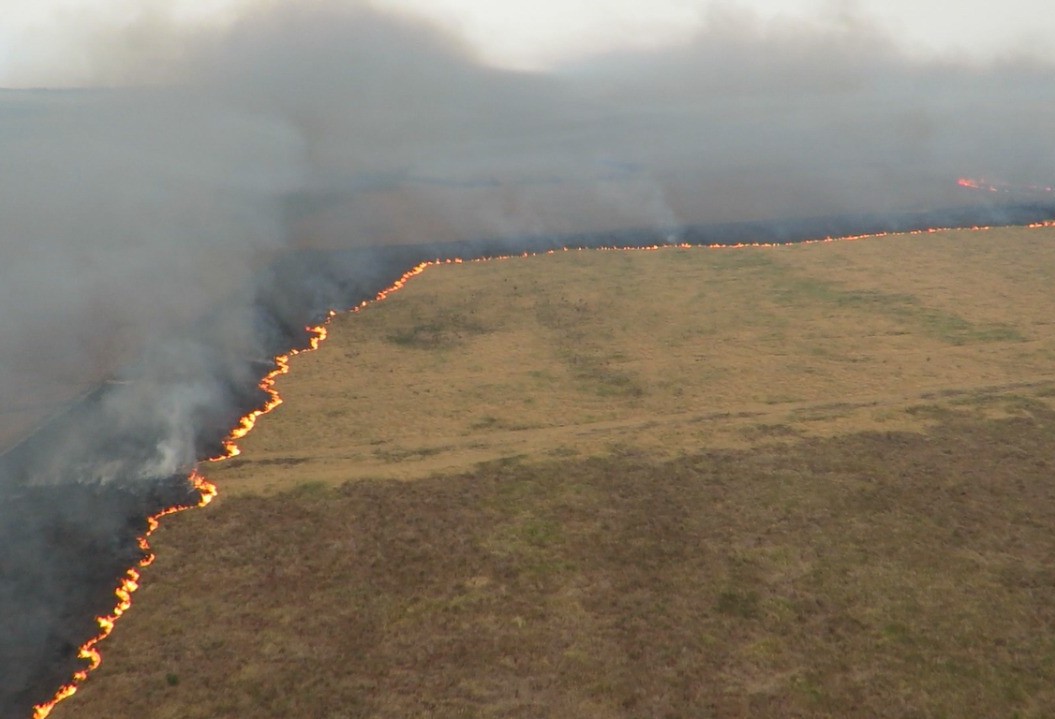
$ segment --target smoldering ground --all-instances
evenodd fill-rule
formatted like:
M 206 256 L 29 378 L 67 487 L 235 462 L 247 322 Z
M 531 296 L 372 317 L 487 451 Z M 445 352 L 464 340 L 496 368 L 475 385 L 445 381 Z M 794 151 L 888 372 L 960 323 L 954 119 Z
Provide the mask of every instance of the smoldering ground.
M 1053 216 L 1055 199 L 1042 188 L 1055 182 L 1055 91 L 1048 66 L 1026 59 L 986 64 L 910 60 L 862 21 L 819 25 L 762 23 L 739 13 L 718 14 L 693 43 L 673 49 L 602 57 L 545 74 L 502 71 L 481 65 L 457 39 L 418 23 L 357 5 L 301 4 L 250 9 L 227 27 L 192 35 L 152 18 L 119 30 L 100 29 L 80 51 L 81 89 L 8 90 L 0 94 L 0 399 L 2 560 L 0 564 L 0 716 L 24 716 L 69 676 L 78 645 L 94 631 L 92 616 L 111 608 L 114 579 L 135 560 L 143 515 L 186 496 L 176 479 L 200 459 L 215 453 L 223 433 L 261 398 L 256 385 L 273 355 L 304 341 L 304 324 L 370 296 L 416 262 L 439 255 L 505 253 L 570 244 L 777 240 L 932 224 L 1018 222 Z M 957 186 L 958 176 L 993 177 L 1013 190 L 992 194 Z

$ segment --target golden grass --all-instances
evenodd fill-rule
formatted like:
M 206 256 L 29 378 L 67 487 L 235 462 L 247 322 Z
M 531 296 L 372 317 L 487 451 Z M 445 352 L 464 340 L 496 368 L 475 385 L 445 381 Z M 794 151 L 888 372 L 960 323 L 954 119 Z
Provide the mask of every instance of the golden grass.
M 156 535 L 157 561 L 105 649 L 105 664 L 55 717 L 512 717 L 1047 716 L 1055 713 L 1055 534 L 1055 451 L 1055 230 L 1005 229 L 761 249 L 573 253 L 431 269 L 386 301 L 337 319 L 321 351 L 298 356 L 277 387 L 286 401 L 242 442 L 244 457 L 207 468 L 222 494 L 209 509 L 172 517 Z
M 1055 230 L 999 229 L 767 248 L 562 253 L 494 262 L 433 267 L 386 301 L 338 318 L 322 351 L 295 357 L 292 373 L 277 384 L 286 402 L 242 443 L 245 456 L 213 471 L 227 492 L 280 490 L 306 480 L 339 482 L 358 477 L 417 477 L 436 471 L 463 471 L 479 462 L 508 457 L 587 456 L 626 443 L 670 456 L 701 445 L 740 447 L 756 441 L 756 427 L 794 426 L 794 431 L 818 436 L 857 429 L 919 429 L 921 418 L 902 411 L 927 395 L 1050 382 L 1055 358 Z

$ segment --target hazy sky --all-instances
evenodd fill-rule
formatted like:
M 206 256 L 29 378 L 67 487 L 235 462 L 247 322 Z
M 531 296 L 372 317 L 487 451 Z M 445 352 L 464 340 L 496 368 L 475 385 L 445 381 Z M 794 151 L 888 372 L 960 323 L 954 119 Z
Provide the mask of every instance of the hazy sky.
M 949 54 L 959 60 L 1028 55 L 1055 60 L 1055 5 L 1049 0 L 777 0 L 738 0 L 729 3 L 710 0 L 374 0 L 373 4 L 427 17 L 463 36 L 487 61 L 508 67 L 541 68 L 612 49 L 662 46 L 686 41 L 717 13 L 751 12 L 764 19 L 774 17 L 797 18 L 808 24 L 868 23 L 892 35 L 909 52 L 920 55 Z M 0 86 L 80 83 L 79 62 L 96 29 L 159 19 L 207 25 L 235 16 L 238 8 L 261 0 L 0 0 Z

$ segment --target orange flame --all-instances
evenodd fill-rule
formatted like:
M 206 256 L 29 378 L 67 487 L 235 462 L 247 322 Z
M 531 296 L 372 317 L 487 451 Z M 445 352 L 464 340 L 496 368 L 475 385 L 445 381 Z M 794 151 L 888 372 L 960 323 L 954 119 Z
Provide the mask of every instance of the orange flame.
M 959 178 L 956 183 L 961 187 L 976 190 L 981 190 L 993 192 L 999 192 L 1000 190 L 995 186 L 986 182 L 985 180 L 977 180 L 970 178 Z
M 274 386 L 278 377 L 289 372 L 289 360 L 293 356 L 317 349 L 327 336 L 327 329 L 326 325 L 336 312 L 331 310 L 326 321 L 320 325 L 306 328 L 310 335 L 308 348 L 294 349 L 286 354 L 275 356 L 275 367 L 259 383 L 259 388 L 265 392 L 268 398 L 262 407 L 251 411 L 240 419 L 238 425 L 230 431 L 221 443 L 224 450 L 224 454 L 208 459 L 214 462 L 238 456 L 241 452 L 236 443 L 240 439 L 244 438 L 254 427 L 258 418 L 282 404 L 282 400 Z
M 652 251 L 665 249 L 724 250 L 748 248 L 773 248 L 882 238 L 897 235 L 918 235 L 933 234 L 950 231 L 986 231 L 993 228 L 987 225 L 976 225 L 968 227 L 936 227 L 912 230 L 887 231 L 854 235 L 828 236 L 818 239 L 789 242 L 744 242 L 733 244 L 714 243 L 710 244 L 670 243 L 641 246 L 604 246 L 588 248 L 580 247 L 566 247 L 534 252 L 525 251 L 519 254 L 499 255 L 473 259 L 453 258 L 428 260 L 417 264 L 389 286 L 376 294 L 374 300 L 364 300 L 349 310 L 356 313 L 371 304 L 383 300 L 404 287 L 412 279 L 431 267 L 443 265 L 484 262 L 506 260 L 517 257 L 531 257 L 576 251 Z M 1025 226 L 1030 229 L 1055 228 L 1055 220 L 1042 220 Z M 958 182 L 963 186 L 974 186 L 963 184 L 975 182 L 962 177 Z M 288 369 L 279 369 L 275 374 L 284 374 Z M 1055 191 L 1050 188 L 1044 188 L 1049 191 Z
M 992 181 L 981 178 L 977 179 L 962 177 L 957 179 L 957 184 L 961 187 L 974 190 L 996 193 L 1042 193 L 1046 194 L 1055 193 L 1055 186 L 1034 184 L 1018 185 L 996 181 Z
M 139 586 L 140 575 L 138 568 L 146 567 L 154 561 L 154 555 L 150 550 L 148 538 L 158 526 L 161 517 L 194 507 L 204 507 L 217 495 L 217 488 L 194 470 L 188 479 L 199 493 L 199 502 L 194 505 L 184 505 L 167 508 L 147 518 L 148 528 L 145 534 L 137 540 L 145 554 L 136 568 L 129 568 L 115 590 L 117 602 L 108 615 L 97 617 L 99 632 L 80 647 L 78 657 L 88 663 L 86 667 L 74 673 L 70 680 L 58 689 L 52 699 L 34 707 L 33 719 L 43 719 L 48 716 L 57 704 L 75 694 L 78 688 L 101 663 L 102 658 L 97 645 L 112 633 L 115 623 L 132 606 L 132 596 Z
M 144 554 L 137 567 L 128 569 L 115 590 L 117 603 L 109 615 L 96 618 L 101 631 L 80 647 L 78 657 L 88 662 L 86 667 L 74 673 L 70 680 L 58 689 L 52 699 L 34 707 L 33 719 L 45 719 L 58 703 L 74 695 L 78 688 L 101 663 L 102 657 L 96 646 L 113 632 L 115 621 L 131 608 L 133 594 L 139 587 L 140 574 L 139 570 L 152 564 L 156 558 L 150 547 L 148 538 L 158 527 L 162 517 L 196 506 L 204 507 L 218 494 L 218 488 L 195 470 L 189 475 L 189 480 L 201 496 L 197 505 L 186 505 L 167 508 L 147 518 L 147 532 L 136 541 Z M 252 411 L 243 417 L 222 442 L 226 453 L 209 461 L 218 461 L 238 455 L 240 451 L 234 442 L 248 434 L 254 426 L 257 418 L 278 406 L 282 401 L 274 387 L 276 378 L 289 371 L 289 359 L 294 355 L 317 349 L 327 335 L 326 323 L 337 313 L 330 311 L 327 320 L 322 325 L 306 328 L 310 334 L 308 347 L 275 357 L 275 368 L 262 379 L 259 386 L 267 393 L 268 398 L 263 407 Z

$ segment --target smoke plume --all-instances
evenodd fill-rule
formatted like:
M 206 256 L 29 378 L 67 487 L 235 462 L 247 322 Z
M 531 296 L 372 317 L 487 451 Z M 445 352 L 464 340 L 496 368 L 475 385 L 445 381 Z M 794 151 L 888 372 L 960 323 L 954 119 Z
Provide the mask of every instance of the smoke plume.
M 460 40 L 421 23 L 354 4 L 301 3 L 251 7 L 227 26 L 191 33 L 150 16 L 119 30 L 101 28 L 85 41 L 76 75 L 92 79 L 79 89 L 0 90 L 0 452 L 0 716 L 26 715 L 72 673 L 77 646 L 93 632 L 92 616 L 111 607 L 113 579 L 134 562 L 144 515 L 187 495 L 179 481 L 198 460 L 217 452 L 223 434 L 261 399 L 256 384 L 274 355 L 304 341 L 304 325 L 375 294 L 414 262 L 437 256 L 513 252 L 570 244 L 783 240 L 947 222 L 1016 222 L 1055 215 L 1055 87 L 1050 66 L 1024 59 L 984 64 L 910 59 L 860 19 L 836 23 L 764 22 L 737 12 L 717 13 L 692 42 L 662 49 L 597 57 L 545 73 L 502 71 L 479 63 Z M 994 194 L 957 185 L 958 176 L 986 177 L 1008 191 Z

